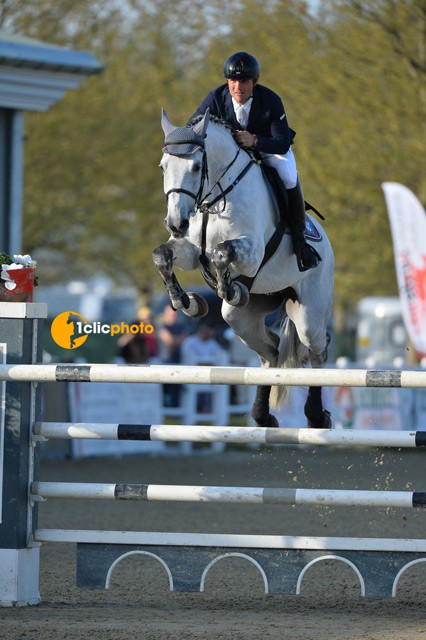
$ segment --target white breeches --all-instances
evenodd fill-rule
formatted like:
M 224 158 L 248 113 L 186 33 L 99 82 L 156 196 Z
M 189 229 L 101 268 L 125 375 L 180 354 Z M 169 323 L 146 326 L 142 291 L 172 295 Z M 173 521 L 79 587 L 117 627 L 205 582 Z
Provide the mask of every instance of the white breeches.
M 290 148 L 288 152 L 284 155 L 261 153 L 262 158 L 265 164 L 276 169 L 281 179 L 284 183 L 287 190 L 296 187 L 298 178 L 295 158 L 291 148 Z

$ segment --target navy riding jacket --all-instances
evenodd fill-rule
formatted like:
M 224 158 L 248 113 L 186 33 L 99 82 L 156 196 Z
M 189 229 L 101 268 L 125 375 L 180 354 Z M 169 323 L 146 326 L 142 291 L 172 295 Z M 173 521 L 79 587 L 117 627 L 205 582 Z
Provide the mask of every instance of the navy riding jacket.
M 281 98 L 267 87 L 257 84 L 254 88 L 252 102 L 247 127 L 247 131 L 258 136 L 258 142 L 256 149 L 262 152 L 283 155 L 288 151 L 296 134 L 288 125 L 287 119 Z M 203 115 L 208 107 L 212 114 L 226 121 L 236 129 L 241 129 L 241 125 L 237 121 L 230 92 L 227 83 L 211 91 L 206 97 L 190 119 Z

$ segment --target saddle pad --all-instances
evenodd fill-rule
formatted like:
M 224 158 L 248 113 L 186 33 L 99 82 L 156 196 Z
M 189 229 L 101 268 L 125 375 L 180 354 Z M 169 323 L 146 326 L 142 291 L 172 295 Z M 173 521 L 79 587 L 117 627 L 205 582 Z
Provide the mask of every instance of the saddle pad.
M 306 219 L 306 223 L 305 236 L 308 240 L 312 241 L 319 242 L 323 239 L 320 233 L 311 219 L 307 217 Z

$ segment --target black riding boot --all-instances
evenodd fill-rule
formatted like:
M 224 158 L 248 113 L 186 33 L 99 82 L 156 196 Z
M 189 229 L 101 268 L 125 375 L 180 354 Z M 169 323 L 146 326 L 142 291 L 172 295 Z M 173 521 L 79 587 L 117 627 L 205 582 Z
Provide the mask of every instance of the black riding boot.
M 305 205 L 303 193 L 299 180 L 297 186 L 291 189 L 287 189 L 287 193 L 289 205 L 289 224 L 292 236 L 293 247 L 297 260 L 298 267 L 300 271 L 305 271 L 311 268 L 317 267 L 321 259 L 318 253 L 311 245 L 307 244 L 305 236 L 306 220 Z

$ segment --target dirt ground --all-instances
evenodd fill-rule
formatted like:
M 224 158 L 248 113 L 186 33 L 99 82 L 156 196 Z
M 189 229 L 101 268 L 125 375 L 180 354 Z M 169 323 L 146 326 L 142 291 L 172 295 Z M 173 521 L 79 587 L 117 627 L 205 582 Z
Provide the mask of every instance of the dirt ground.
M 305 575 L 300 596 L 264 596 L 262 579 L 254 566 L 241 558 L 223 559 L 211 569 L 206 582 L 206 592 L 193 594 L 169 593 L 165 570 L 151 557 L 133 556 L 125 559 L 114 569 L 110 590 L 88 590 L 75 587 L 75 544 L 49 543 L 42 548 L 40 587 L 43 602 L 38 606 L 15 609 L 0 609 L 0 640 L 19 639 L 68 640 L 169 640 L 260 640 L 264 639 L 319 640 L 426 640 L 426 563 L 414 565 L 401 578 L 396 599 L 361 598 L 358 578 L 347 565 L 338 561 L 316 563 Z M 284 446 L 272 450 L 231 449 L 222 454 L 203 455 L 202 450 L 189 457 L 136 457 L 42 462 L 41 479 L 57 481 L 300 487 L 408 490 L 426 490 L 425 452 L 421 451 L 295 447 Z M 426 510 L 309 507 L 269 505 L 121 502 L 101 500 L 51 500 L 40 505 L 39 526 L 49 528 L 155 531 L 186 531 L 283 535 L 424 538 L 426 527 Z

